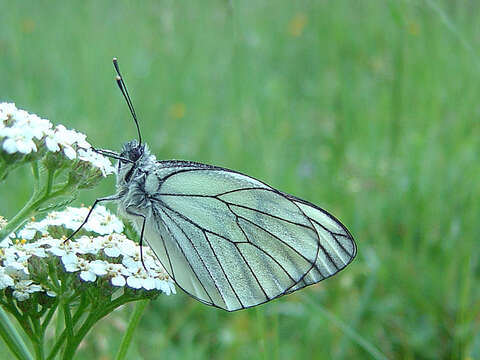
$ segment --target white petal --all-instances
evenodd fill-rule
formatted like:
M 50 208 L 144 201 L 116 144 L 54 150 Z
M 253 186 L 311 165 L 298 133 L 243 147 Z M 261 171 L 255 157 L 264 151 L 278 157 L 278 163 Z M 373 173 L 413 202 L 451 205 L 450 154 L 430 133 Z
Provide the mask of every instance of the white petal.
M 115 247 L 106 247 L 108 248 L 104 248 L 104 252 L 107 256 L 112 257 L 117 257 L 121 254 L 119 249 Z
M 85 281 L 91 282 L 95 281 L 97 277 L 93 272 L 89 271 L 82 271 L 80 274 L 80 278 L 84 280 Z
M 0 242 L 0 248 L 5 248 L 13 244 L 12 243 L 12 242 L 10 238 L 8 237 L 6 238 L 1 241 Z
M 126 282 L 124 276 L 119 275 L 114 277 L 111 280 L 112 285 L 117 286 L 125 286 Z
M 3 268 L 0 268 L 0 290 L 5 288 L 8 287 L 12 287 L 14 284 L 14 282 L 12 278 L 7 274 L 5 272 Z
M 90 268 L 90 271 L 97 275 L 103 275 L 107 274 L 106 267 L 106 262 L 99 260 L 94 260 L 89 264 Z
M 6 152 L 11 154 L 17 152 L 17 147 L 16 143 L 13 139 L 9 138 L 8 138 L 4 140 L 3 144 L 3 148 Z
M 23 301 L 29 298 L 30 297 L 28 293 L 26 292 L 19 291 L 15 290 L 13 293 L 13 295 L 17 300 L 22 301 Z
M 26 290 L 30 293 L 39 292 L 43 290 L 41 286 L 36 284 L 31 284 Z
M 49 151 L 56 152 L 60 150 L 58 143 L 53 137 L 47 136 L 45 139 L 45 143 Z
M 23 140 L 17 140 L 16 143 L 17 148 L 19 152 L 26 154 L 28 154 L 32 152 L 33 151 L 37 151 L 35 143 L 30 139 L 27 139 Z
M 129 276 L 127 279 L 127 285 L 132 288 L 136 289 L 140 289 L 142 286 L 140 279 L 137 278 L 133 276 Z
M 64 144 L 64 153 L 68 159 L 69 158 L 71 160 L 76 158 L 76 154 L 75 150 L 71 147 L 69 146 L 65 146 Z
M 155 288 L 155 279 L 150 277 L 143 279 L 142 284 L 143 288 L 145 288 L 147 290 L 151 290 Z
M 66 272 L 74 272 L 78 270 L 79 270 L 78 265 L 78 259 L 76 255 L 72 253 L 70 253 L 63 256 L 62 257 L 62 263 L 64 264 Z
M 36 230 L 34 229 L 28 228 L 24 228 L 18 232 L 18 237 L 28 240 L 29 240 L 33 239 L 36 233 Z

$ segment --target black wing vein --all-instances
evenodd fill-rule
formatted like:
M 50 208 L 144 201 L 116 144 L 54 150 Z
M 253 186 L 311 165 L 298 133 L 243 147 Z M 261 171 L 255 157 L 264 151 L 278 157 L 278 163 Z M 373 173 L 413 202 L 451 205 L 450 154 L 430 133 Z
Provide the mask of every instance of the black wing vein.
M 164 223 L 167 230 L 170 234 L 171 238 L 175 241 L 179 249 L 181 250 L 182 254 L 189 265 L 193 273 L 207 295 L 210 300 L 213 305 L 215 303 L 214 302 L 209 293 L 206 289 L 204 285 L 201 280 L 200 280 L 188 258 L 185 254 L 184 250 L 180 245 L 174 235 L 168 224 Z M 174 270 L 173 266 L 171 267 L 172 271 L 172 276 L 175 280 L 174 274 L 173 276 Z M 168 249 L 169 248 L 165 247 L 165 251 L 166 251 L 168 258 Z M 163 213 L 170 218 L 170 217 L 166 212 L 162 210 Z M 200 301 L 205 302 L 205 301 L 197 297 L 196 298 Z

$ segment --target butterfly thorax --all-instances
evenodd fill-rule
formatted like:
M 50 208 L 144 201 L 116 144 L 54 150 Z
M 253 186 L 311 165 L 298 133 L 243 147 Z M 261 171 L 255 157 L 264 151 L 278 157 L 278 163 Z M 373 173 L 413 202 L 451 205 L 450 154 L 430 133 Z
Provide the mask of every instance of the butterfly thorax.
M 117 193 L 119 197 L 118 204 L 118 209 L 121 214 L 127 218 L 131 218 L 131 212 L 139 213 L 145 215 L 150 207 L 150 203 L 149 196 L 153 185 L 155 185 L 156 178 L 155 171 L 156 158 L 150 152 L 146 145 L 139 145 L 137 141 L 133 140 L 125 144 L 122 150 L 121 157 L 131 161 L 119 160 L 117 167 Z

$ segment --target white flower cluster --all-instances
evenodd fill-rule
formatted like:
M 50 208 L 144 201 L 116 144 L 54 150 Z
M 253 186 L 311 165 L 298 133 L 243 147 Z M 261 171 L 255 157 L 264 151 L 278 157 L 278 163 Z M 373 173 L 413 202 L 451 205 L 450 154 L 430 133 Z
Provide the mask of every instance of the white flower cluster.
M 65 271 L 71 273 L 78 273 L 81 280 L 87 282 L 94 282 L 99 278 L 107 279 L 113 287 L 127 286 L 134 289 L 156 290 L 161 291 L 168 295 L 175 292 L 174 283 L 152 252 L 147 246 L 142 247 L 127 238 L 124 234 L 112 233 L 102 236 L 84 236 L 71 241 L 53 238 L 46 233 L 48 226 L 61 226 L 72 229 L 80 225 L 79 219 L 89 211 L 85 208 L 69 208 L 63 212 L 54 212 L 43 221 L 30 223 L 18 233 L 32 238 L 37 231 L 43 234 L 41 238 L 33 242 L 28 242 L 24 239 L 11 241 L 2 243 L 4 247 L 0 249 L 0 290 L 11 288 L 16 299 L 20 301 L 28 299 L 32 293 L 42 291 L 51 296 L 56 296 L 55 289 L 47 284 L 35 283 L 31 277 L 28 266 L 29 260 L 33 256 L 47 260 L 51 257 L 58 257 Z M 94 211 L 91 216 L 92 220 L 87 223 L 88 231 L 105 234 L 114 231 L 120 231 L 124 228 L 120 220 L 103 207 L 99 207 L 99 211 Z M 141 250 L 143 254 L 143 264 L 141 260 Z
M 35 243 L 30 244 L 25 241 L 16 241 L 14 245 L 8 247 L 0 250 L 0 290 L 11 287 L 13 290 L 13 296 L 18 300 L 22 301 L 28 299 L 31 293 L 42 291 L 44 290 L 41 285 L 34 283 L 30 278 L 28 267 L 28 261 L 30 257 L 35 256 L 43 258 L 47 256 L 44 248 Z M 45 289 L 48 295 L 55 296 L 55 293 L 49 289 Z
M 101 170 L 104 176 L 115 171 L 108 159 L 92 151 L 91 146 L 86 140 L 86 135 L 72 130 L 66 129 L 63 125 L 59 125 L 54 128 L 51 122 L 38 116 L 16 108 L 15 104 L 2 102 L 0 105 L 0 148 L 10 154 L 16 153 L 29 154 L 38 150 L 37 144 L 44 145 L 48 151 L 55 152 L 62 151 L 65 156 L 71 160 L 76 158 L 90 163 Z
M 68 207 L 62 211 L 55 211 L 48 214 L 46 218 L 38 222 L 30 222 L 21 230 L 17 234 L 19 238 L 29 240 L 33 239 L 38 232 L 44 235 L 48 235 L 48 226 L 60 226 L 72 230 L 78 229 L 88 215 L 90 208 L 82 207 L 78 208 L 74 207 Z M 87 231 L 102 235 L 109 234 L 114 232 L 121 233 L 124 227 L 122 221 L 108 211 L 104 206 L 98 205 L 94 209 L 88 221 L 82 228 Z

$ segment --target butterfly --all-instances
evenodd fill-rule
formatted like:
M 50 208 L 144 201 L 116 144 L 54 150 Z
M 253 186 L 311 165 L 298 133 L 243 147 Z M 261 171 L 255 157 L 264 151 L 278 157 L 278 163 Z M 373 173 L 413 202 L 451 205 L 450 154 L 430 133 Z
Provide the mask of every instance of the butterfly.
M 229 311 L 249 308 L 272 300 L 333 276 L 348 265 L 356 257 L 357 249 L 354 239 L 345 226 L 331 214 L 314 204 L 278 190 L 261 181 L 236 171 L 196 162 L 175 160 L 159 161 L 150 151 L 147 145 L 143 144 L 136 114 L 115 57 L 113 61 L 117 74 L 116 81 L 126 101 L 136 125 L 139 139 L 124 144 L 121 154 L 108 150 L 95 149 L 98 153 L 117 159 L 117 191 L 114 195 L 96 200 L 91 209 L 101 201 L 116 201 L 120 215 L 130 220 L 140 235 L 140 241 L 146 241 L 177 286 L 202 303 Z

